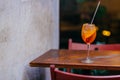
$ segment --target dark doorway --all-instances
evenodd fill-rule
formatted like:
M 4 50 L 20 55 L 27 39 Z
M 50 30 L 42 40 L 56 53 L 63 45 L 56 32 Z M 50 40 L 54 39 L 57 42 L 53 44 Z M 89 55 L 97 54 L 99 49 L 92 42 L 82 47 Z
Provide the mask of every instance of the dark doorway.
M 90 23 L 91 19 L 96 8 L 97 4 L 99 0 L 60 0 L 60 48 L 63 48 L 67 49 L 68 47 L 68 39 L 71 38 L 74 40 L 72 41 L 84 43 L 82 39 L 81 38 L 81 28 L 82 24 L 86 23 Z M 120 8 L 119 6 L 120 0 L 110 0 L 112 1 L 106 0 L 101 0 L 101 4 L 100 5 L 94 21 L 93 23 L 98 27 L 97 36 L 93 44 L 100 43 L 108 44 L 109 43 L 120 43 L 120 36 L 119 38 L 120 32 L 119 30 L 120 26 Z M 103 31 L 107 31 L 110 32 L 110 35 L 105 35 L 104 36 Z

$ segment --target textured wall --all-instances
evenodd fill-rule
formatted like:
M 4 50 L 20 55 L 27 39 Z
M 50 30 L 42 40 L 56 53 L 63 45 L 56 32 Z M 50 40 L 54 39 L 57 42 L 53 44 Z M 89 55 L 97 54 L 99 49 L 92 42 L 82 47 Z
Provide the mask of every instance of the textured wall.
M 39 68 L 34 68 L 29 66 L 29 62 L 35 58 L 42 54 L 48 50 L 52 48 L 58 48 L 58 43 L 59 39 L 58 32 L 59 30 L 58 25 L 58 4 L 59 4 L 58 0 L 0 0 L 0 80 L 45 80 L 50 80 L 49 69 Z

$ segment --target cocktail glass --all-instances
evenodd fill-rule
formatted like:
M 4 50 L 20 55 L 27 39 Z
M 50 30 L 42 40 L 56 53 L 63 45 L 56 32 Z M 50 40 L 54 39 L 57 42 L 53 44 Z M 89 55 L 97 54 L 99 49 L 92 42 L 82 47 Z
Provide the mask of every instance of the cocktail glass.
M 94 24 L 90 24 L 87 23 L 83 24 L 81 34 L 83 40 L 87 45 L 87 57 L 81 61 L 84 63 L 92 63 L 93 62 L 92 58 L 91 60 L 89 56 L 90 52 L 90 44 L 95 40 L 96 36 L 96 26 Z

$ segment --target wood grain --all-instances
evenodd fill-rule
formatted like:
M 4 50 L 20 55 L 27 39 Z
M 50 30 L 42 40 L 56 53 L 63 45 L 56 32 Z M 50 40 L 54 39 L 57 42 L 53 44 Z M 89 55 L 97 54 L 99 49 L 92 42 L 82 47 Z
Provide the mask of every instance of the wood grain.
M 61 68 L 76 68 L 91 69 L 99 69 L 114 70 L 120 70 L 120 51 L 104 50 L 100 50 L 96 51 L 92 50 L 90 52 L 90 56 L 94 61 L 94 62 L 89 64 L 83 63 L 81 63 L 81 60 L 85 58 L 87 54 L 86 55 L 87 51 L 85 50 L 66 50 L 62 49 L 60 50 L 54 49 L 52 49 L 48 51 L 42 55 L 30 62 L 30 66 L 33 67 L 48 67 L 52 64 L 54 64 L 56 67 Z

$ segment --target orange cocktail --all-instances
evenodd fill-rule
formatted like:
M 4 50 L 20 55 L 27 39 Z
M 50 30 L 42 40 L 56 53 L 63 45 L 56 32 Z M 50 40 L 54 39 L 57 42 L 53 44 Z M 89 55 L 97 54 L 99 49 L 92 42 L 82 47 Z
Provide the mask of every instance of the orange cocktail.
M 83 23 L 81 34 L 83 41 L 87 44 L 88 48 L 87 50 L 88 50 L 86 59 L 83 59 L 82 62 L 85 63 L 92 63 L 93 61 L 89 58 L 90 44 L 95 40 L 96 36 L 96 26 L 94 24 L 90 24 L 86 23 L 84 25 Z
M 84 42 L 87 43 L 91 43 L 95 40 L 96 36 L 96 26 L 94 24 L 90 24 L 86 23 L 87 24 L 83 24 L 82 29 L 81 35 Z

